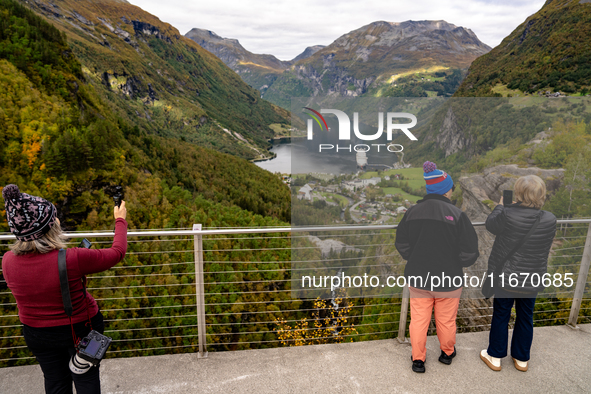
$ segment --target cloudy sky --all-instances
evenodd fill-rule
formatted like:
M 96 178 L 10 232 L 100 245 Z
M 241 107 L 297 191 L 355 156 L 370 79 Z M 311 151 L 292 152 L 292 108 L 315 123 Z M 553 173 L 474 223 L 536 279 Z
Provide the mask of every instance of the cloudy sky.
M 416 0 L 412 1 L 372 0 L 326 0 L 322 1 L 300 0 L 296 1 L 270 0 L 127 0 L 174 26 L 183 34 L 195 27 L 210 30 L 223 37 L 238 39 L 243 46 L 251 52 L 272 54 L 283 60 L 291 60 L 308 46 L 329 44 L 342 35 L 375 21 L 383 20 L 393 22 L 400 22 L 408 20 L 442 20 L 471 29 L 485 43 L 494 47 L 529 16 L 541 8 L 546 0 Z

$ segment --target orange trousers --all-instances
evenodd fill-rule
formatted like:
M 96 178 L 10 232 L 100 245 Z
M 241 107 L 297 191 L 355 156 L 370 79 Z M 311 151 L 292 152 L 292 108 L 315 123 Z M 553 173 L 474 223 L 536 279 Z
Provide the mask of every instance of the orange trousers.
M 426 347 L 427 335 L 433 309 L 434 309 L 437 336 L 440 343 L 440 349 L 448 355 L 453 353 L 456 340 L 456 319 L 462 288 L 456 290 L 451 292 L 435 292 L 409 287 L 410 295 L 411 323 L 409 328 L 412 351 L 412 359 L 425 361 L 426 357 Z

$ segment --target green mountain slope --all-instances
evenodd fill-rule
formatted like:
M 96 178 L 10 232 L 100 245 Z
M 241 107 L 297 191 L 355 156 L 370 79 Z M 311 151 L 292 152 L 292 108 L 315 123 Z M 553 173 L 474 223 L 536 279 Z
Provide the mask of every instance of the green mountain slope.
M 573 94 L 577 93 L 586 94 L 591 88 L 591 5 L 589 1 L 573 0 L 548 0 L 538 12 L 528 18 L 497 46 L 489 53 L 475 60 L 470 67 L 468 75 L 458 90 L 455 96 L 483 96 L 531 93 L 546 95 L 546 91 Z
M 208 149 L 174 138 L 151 135 L 110 110 L 109 106 L 97 94 L 93 86 L 84 80 L 81 64 L 73 54 L 62 33 L 33 12 L 12 0 L 0 0 L 1 29 L 0 34 L 0 169 L 0 185 L 16 183 L 26 192 L 48 198 L 58 206 L 63 223 L 69 228 L 108 228 L 112 223 L 111 215 L 112 203 L 109 194 L 115 184 L 123 184 L 132 211 L 137 211 L 130 219 L 131 228 L 177 227 L 190 224 L 196 208 L 195 199 L 204 197 L 228 207 L 239 207 L 253 217 L 258 214 L 289 221 L 289 191 L 277 177 L 240 158 Z M 170 208 L 163 192 L 173 189 L 178 190 L 177 204 Z M 0 212 L 2 230 L 7 230 L 4 212 Z M 170 216 L 165 214 L 166 209 L 176 213 Z
M 118 116 L 152 134 L 181 138 L 200 145 L 246 158 L 254 158 L 268 156 L 264 148 L 269 147 L 267 140 L 275 134 L 269 125 L 288 122 L 286 112 L 261 99 L 258 92 L 247 85 L 218 59 L 156 17 L 124 1 L 106 0 L 61 0 L 51 1 L 39 0 L 34 2 L 23 2 L 67 34 L 70 46 L 80 61 L 85 78 L 93 85 L 102 98 Z

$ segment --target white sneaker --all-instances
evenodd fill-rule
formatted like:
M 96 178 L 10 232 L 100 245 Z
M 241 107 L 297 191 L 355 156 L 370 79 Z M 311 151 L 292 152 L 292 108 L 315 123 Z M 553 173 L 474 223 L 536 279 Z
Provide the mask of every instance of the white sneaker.
M 528 370 L 528 362 L 526 361 L 520 361 L 514 358 L 513 357 L 514 364 L 516 369 L 520 371 L 525 372 Z
M 480 352 L 480 357 L 485 363 L 488 367 L 495 371 L 500 371 L 501 369 L 501 359 L 499 358 L 493 357 L 488 354 L 486 349 L 485 349 Z

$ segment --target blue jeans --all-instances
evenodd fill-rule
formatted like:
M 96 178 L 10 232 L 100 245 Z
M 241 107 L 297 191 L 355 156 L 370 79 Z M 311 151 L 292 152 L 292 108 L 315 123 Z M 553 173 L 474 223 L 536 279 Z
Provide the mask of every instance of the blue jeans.
M 69 362 L 72 356 L 76 354 L 70 325 L 39 328 L 24 325 L 23 330 L 25 341 L 39 363 L 44 375 L 45 390 L 46 394 L 73 394 L 72 383 L 74 383 L 78 394 L 100 394 L 99 367 L 92 367 L 85 374 L 73 374 L 69 368 Z M 104 332 L 103 316 L 99 311 L 91 320 L 93 329 L 101 333 Z M 90 328 L 86 326 L 87 321 L 74 324 L 74 329 L 78 338 L 83 338 L 90 332 Z
M 489 344 L 487 352 L 491 357 L 502 358 L 507 356 L 508 338 L 508 324 L 510 319 L 512 306 L 515 304 L 516 314 L 514 329 L 511 341 L 511 356 L 520 361 L 528 361 L 530 358 L 530 351 L 533 339 L 533 314 L 537 293 L 532 294 L 534 298 L 518 298 L 519 296 L 512 298 L 509 293 L 503 294 L 503 298 L 494 297 L 494 308 L 489 337 Z

